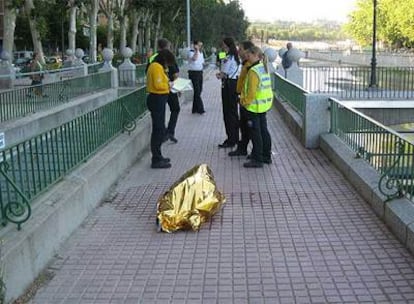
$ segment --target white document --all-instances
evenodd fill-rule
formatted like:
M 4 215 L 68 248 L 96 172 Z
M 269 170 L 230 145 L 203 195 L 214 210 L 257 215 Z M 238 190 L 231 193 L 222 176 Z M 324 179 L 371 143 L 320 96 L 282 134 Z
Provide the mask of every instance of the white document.
M 192 84 L 191 80 L 178 77 L 174 82 L 174 84 L 171 90 L 172 93 L 176 93 L 184 91 L 192 90 Z

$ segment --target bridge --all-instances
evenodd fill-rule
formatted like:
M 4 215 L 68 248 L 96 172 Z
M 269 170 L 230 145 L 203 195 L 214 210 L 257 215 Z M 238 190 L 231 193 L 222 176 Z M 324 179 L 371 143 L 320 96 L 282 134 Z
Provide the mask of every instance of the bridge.
M 243 169 L 244 157 L 227 157 L 228 150 L 216 147 L 225 137 L 221 109 L 220 85 L 212 70 L 206 70 L 203 94 L 206 115 L 191 114 L 190 96 L 182 96 L 182 106 L 176 131 L 177 145 L 167 141 L 162 147 L 164 154 L 171 158 L 172 168 L 167 170 L 151 170 L 148 148 L 150 121 L 148 114 L 134 114 L 136 127 L 127 129 L 86 159 L 85 163 L 69 172 L 45 193 L 38 194 L 31 203 L 33 215 L 18 229 L 10 222 L 3 230 L 4 277 L 9 301 L 20 295 L 31 297 L 31 303 L 360 303 L 410 303 L 414 301 L 413 208 L 408 196 L 389 197 L 381 192 L 379 182 L 383 173 L 365 158 L 370 145 L 361 145 L 361 132 L 357 133 L 354 125 L 346 124 L 348 132 L 341 138 L 341 128 L 332 128 L 314 140 L 317 131 L 310 127 L 312 111 L 330 105 L 330 111 L 348 108 L 325 96 L 321 102 L 289 81 L 276 88 L 275 108 L 267 115 L 273 143 L 272 163 L 260 169 Z M 170 234 L 157 232 L 155 221 L 157 199 L 188 169 L 200 163 L 207 163 L 213 171 L 217 185 L 227 198 L 223 209 L 197 232 L 187 231 Z M 81 113 L 87 113 L 99 107 L 93 101 Z M 350 135 L 360 144 L 344 145 Z M 305 104 L 292 102 L 292 94 L 303 100 Z M 80 109 L 68 103 L 67 113 Z M 313 98 L 316 108 L 306 104 L 307 98 Z M 289 87 L 288 93 L 282 94 L 283 85 Z M 108 97 L 110 89 L 99 93 Z M 281 84 L 282 79 L 275 79 L 275 85 Z M 126 109 L 131 110 L 130 104 L 125 101 Z

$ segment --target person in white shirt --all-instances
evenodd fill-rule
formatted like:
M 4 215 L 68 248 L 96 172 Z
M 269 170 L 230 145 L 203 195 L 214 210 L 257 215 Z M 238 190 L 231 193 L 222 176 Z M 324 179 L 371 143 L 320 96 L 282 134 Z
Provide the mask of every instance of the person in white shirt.
M 223 49 L 226 53 L 226 57 L 222 60 L 220 72 L 216 74 L 217 78 L 222 80 L 222 104 L 224 124 L 227 138 L 224 142 L 218 145 L 219 148 L 233 148 L 239 141 L 239 127 L 238 94 L 236 89 L 237 87 L 237 80 L 240 73 L 240 61 L 237 48 L 234 39 L 229 37 L 223 39 L 222 43 Z
M 204 58 L 201 48 L 202 50 L 203 42 L 196 40 L 193 43 L 193 49 L 190 50 L 188 56 L 189 62 L 188 71 L 189 75 L 189 79 L 192 81 L 194 93 L 193 100 L 192 113 L 204 114 L 205 112 L 204 105 L 201 96 L 203 84 L 203 76 Z

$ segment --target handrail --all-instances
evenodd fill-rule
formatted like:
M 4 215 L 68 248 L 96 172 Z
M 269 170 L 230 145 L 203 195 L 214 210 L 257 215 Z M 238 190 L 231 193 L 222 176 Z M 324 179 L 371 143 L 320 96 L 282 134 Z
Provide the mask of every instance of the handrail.
M 30 86 L 17 89 L 12 89 L 0 91 L 0 123 L 13 119 L 22 117 L 28 114 L 51 108 L 66 102 L 73 98 L 89 93 L 111 88 L 111 74 L 109 70 L 108 72 L 102 72 L 80 77 L 65 79 L 58 82 L 48 83 L 40 85 Z
M 331 107 L 331 128 L 330 132 L 336 135 L 343 141 L 356 153 L 356 157 L 364 159 L 376 170 L 381 174 L 378 186 L 380 191 L 390 200 L 398 197 L 405 196 L 410 200 L 414 200 L 414 145 L 403 138 L 394 130 L 385 126 L 334 98 L 330 98 Z
M 142 116 L 146 113 L 145 92 L 144 86 L 120 97 L 112 102 L 43 133 L 0 151 L 0 212 L 1 220 L 4 225 L 10 222 L 16 223 L 19 230 L 22 224 L 30 218 L 31 202 L 41 193 L 45 191 L 62 178 L 69 172 L 89 158 L 120 133 L 125 131 L 129 133 L 135 128 L 135 120 Z
M 376 67 L 376 77 L 377 81 L 376 86 L 372 87 L 370 83 L 371 67 L 367 66 L 303 66 L 300 71 L 303 72 L 303 88 L 311 92 L 318 93 L 327 94 L 334 97 L 350 100 L 357 99 L 382 99 L 393 100 L 414 99 L 414 67 Z
M 272 88 L 276 95 L 280 100 L 288 103 L 292 107 L 300 114 L 303 115 L 305 110 L 305 106 L 306 94 L 309 94 L 309 92 L 298 85 L 292 82 L 287 79 L 276 73 L 272 73 Z

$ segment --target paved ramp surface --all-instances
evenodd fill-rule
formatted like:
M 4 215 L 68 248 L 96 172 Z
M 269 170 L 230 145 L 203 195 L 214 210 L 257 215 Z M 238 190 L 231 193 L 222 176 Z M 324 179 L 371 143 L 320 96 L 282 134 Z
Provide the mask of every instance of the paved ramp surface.
M 273 163 L 260 169 L 247 169 L 242 166 L 245 158 L 231 158 L 226 155 L 230 150 L 218 149 L 217 145 L 225 139 L 221 108 L 220 83 L 211 75 L 207 75 L 203 93 L 206 115 L 191 114 L 191 103 L 183 104 L 176 132 L 177 144 L 167 143 L 162 146 L 164 155 L 171 158 L 172 168 L 164 170 L 150 169 L 150 156 L 146 155 L 128 171 L 105 201 L 90 215 L 60 250 L 49 269 L 54 275 L 53 279 L 40 289 L 32 302 L 40 304 L 53 303 L 103 303 L 296 303 L 414 303 L 414 258 L 398 241 L 321 151 L 304 149 L 288 130 L 275 110 L 268 115 L 269 125 L 273 141 Z M 227 201 L 223 209 L 197 232 L 158 233 L 155 224 L 157 198 L 188 169 L 199 163 L 206 163 L 212 168 L 219 189 L 225 194 Z

